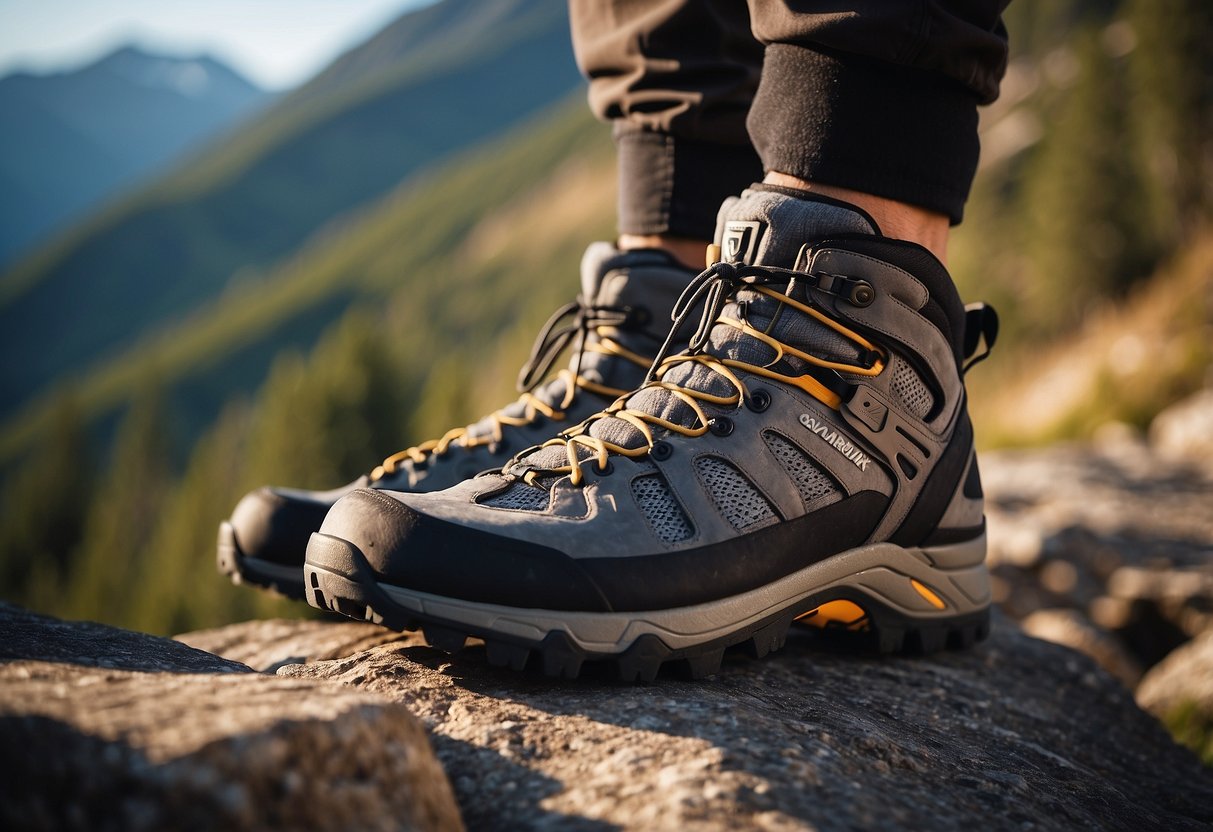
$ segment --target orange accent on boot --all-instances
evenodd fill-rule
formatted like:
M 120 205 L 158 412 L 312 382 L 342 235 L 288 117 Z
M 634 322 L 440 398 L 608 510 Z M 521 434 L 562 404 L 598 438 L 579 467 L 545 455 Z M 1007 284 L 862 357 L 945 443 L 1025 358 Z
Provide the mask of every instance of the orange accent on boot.
M 910 578 L 910 582 L 912 586 L 918 593 L 921 596 L 936 608 L 941 610 L 946 608 L 946 603 L 934 592 L 929 588 L 915 579 Z
M 857 632 L 867 631 L 869 627 L 868 615 L 862 607 L 851 601 L 842 599 L 827 602 L 816 608 L 800 615 L 794 620 L 822 629 L 844 629 Z

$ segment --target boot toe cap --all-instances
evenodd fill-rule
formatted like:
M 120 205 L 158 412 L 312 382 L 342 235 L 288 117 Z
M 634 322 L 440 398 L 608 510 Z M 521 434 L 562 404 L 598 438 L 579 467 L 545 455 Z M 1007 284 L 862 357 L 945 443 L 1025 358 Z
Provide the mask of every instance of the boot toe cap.
M 316 498 L 306 493 L 268 487 L 262 487 L 246 494 L 238 503 L 229 520 L 238 550 L 244 556 L 283 565 L 301 565 L 310 534 L 319 528 L 332 502 Z
M 469 601 L 519 607 L 593 611 L 607 611 L 611 608 L 599 588 L 573 558 L 558 550 L 433 517 L 386 492 L 360 488 L 337 502 L 323 522 L 320 533 L 347 541 L 359 550 L 377 580 L 401 588 Z

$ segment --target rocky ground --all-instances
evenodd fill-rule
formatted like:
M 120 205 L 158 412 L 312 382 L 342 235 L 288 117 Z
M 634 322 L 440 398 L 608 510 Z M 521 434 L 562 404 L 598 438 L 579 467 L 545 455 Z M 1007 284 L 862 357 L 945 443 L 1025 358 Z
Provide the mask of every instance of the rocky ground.
M 1161 414 L 1144 437 L 1123 426 L 1110 425 L 1090 444 L 1051 447 L 1047 449 L 987 454 L 981 457 L 991 543 L 989 557 L 997 604 L 1032 636 L 1063 644 L 1087 654 L 1138 695 L 1138 702 L 1173 728 L 1213 766 L 1213 662 L 1208 640 L 1213 637 L 1213 390 L 1207 390 Z
M 1213 821 L 1213 779 L 1133 702 L 1132 694 L 1085 658 L 1069 649 L 1027 637 L 1005 618 L 978 649 L 934 657 L 878 659 L 826 652 L 806 634 L 766 660 L 734 656 L 711 682 L 691 682 L 670 678 L 642 687 L 589 679 L 574 684 L 496 670 L 476 647 L 454 659 L 408 637 L 347 657 L 285 665 L 257 622 L 189 637 L 200 646 L 241 633 L 259 646 L 258 664 L 278 667 L 278 677 L 335 682 L 403 703 L 427 725 L 469 828 L 691 829 L 959 829 L 978 823 L 983 828 L 1202 828 Z M 357 639 L 370 627 L 337 624 Z
M 166 640 L 97 625 L 59 622 L 0 605 L 0 829 L 316 828 L 423 829 L 715 829 L 1208 828 L 1213 822 L 1213 775 L 1162 726 L 1204 753 L 1213 724 L 1213 454 L 1213 402 L 1207 394 L 1161 416 L 1147 438 L 1111 427 L 1094 444 L 983 456 L 991 535 L 991 561 L 1001 608 L 991 638 L 971 650 L 926 657 L 877 658 L 832 652 L 805 632 L 766 660 L 733 654 L 717 677 L 697 683 L 667 676 L 650 685 L 628 686 L 592 677 L 567 683 L 491 668 L 477 646 L 451 658 L 409 637 L 354 622 L 254 621 Z
M 324 829 L 457 829 L 461 821 L 447 779 L 434 756 L 422 725 L 407 709 L 380 696 L 301 677 L 266 674 L 176 642 L 89 623 L 63 623 L 0 604 L 0 770 L 0 828 L 7 830 Z

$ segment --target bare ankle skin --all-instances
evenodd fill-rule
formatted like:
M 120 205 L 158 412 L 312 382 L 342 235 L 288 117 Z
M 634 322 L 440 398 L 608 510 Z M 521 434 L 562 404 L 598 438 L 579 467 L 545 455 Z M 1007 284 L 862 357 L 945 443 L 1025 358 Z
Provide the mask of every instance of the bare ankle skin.
M 658 249 L 667 252 L 683 265 L 694 270 L 701 270 L 705 268 L 706 250 L 710 240 L 697 240 L 660 234 L 656 235 L 644 235 L 620 234 L 617 243 L 619 249 L 625 251 L 641 249 Z
M 806 190 L 853 204 L 869 213 L 879 226 L 882 233 L 889 237 L 915 242 L 932 252 L 945 265 L 950 224 L 947 216 L 912 205 L 841 187 L 808 181 L 783 173 L 772 171 L 765 174 L 764 183 Z
M 929 211 L 920 207 L 847 188 L 809 181 L 776 171 L 766 173 L 764 183 L 806 190 L 853 204 L 869 213 L 879 226 L 883 235 L 917 243 L 932 252 L 942 263 L 946 261 L 950 224 L 946 215 Z M 621 250 L 652 249 L 664 250 L 689 269 L 700 269 L 704 268 L 705 250 L 709 241 L 692 239 L 661 234 L 651 235 L 620 234 L 617 244 Z

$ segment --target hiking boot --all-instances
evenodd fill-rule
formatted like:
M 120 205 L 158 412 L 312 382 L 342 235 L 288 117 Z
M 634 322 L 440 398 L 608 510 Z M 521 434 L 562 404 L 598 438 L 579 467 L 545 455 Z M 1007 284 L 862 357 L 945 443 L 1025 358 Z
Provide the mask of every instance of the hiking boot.
M 854 634 L 877 651 L 935 650 L 986 636 L 990 599 L 981 493 L 961 368 L 983 331 L 992 345 L 995 318 L 984 307 L 967 314 L 944 267 L 921 246 L 882 237 L 871 219 L 854 207 L 786 189 L 756 186 L 722 206 L 716 240 L 726 259 L 697 277 L 675 307 L 679 323 L 699 322 L 687 349 L 665 357 L 642 387 L 541 448 L 445 491 L 420 495 L 358 489 L 337 502 L 308 546 L 305 569 L 309 604 L 400 629 L 422 628 L 431 645 L 455 651 L 469 635 L 484 639 L 489 662 L 521 668 L 533 658 L 546 673 L 574 677 L 585 661 L 606 661 L 624 680 L 652 679 L 664 662 L 679 660 L 694 677 L 717 671 L 724 648 L 747 641 L 759 656 L 781 645 L 792 622 Z
M 294 598 L 303 599 L 302 565 L 309 536 L 318 529 L 329 508 L 341 497 L 357 489 L 387 489 L 398 493 L 442 490 L 486 469 L 498 468 L 513 455 L 576 424 L 639 385 L 665 338 L 674 302 L 695 273 L 676 263 L 670 256 L 657 250 L 621 252 L 605 242 L 588 248 L 581 265 L 582 295 L 556 312 L 543 328 L 519 377 L 520 399 L 479 421 L 390 456 L 368 474 L 340 488 L 323 492 L 266 487 L 247 493 L 218 532 L 218 567 L 236 583 L 252 583 Z M 572 347 L 571 363 L 548 382 L 542 383 L 562 351 Z

